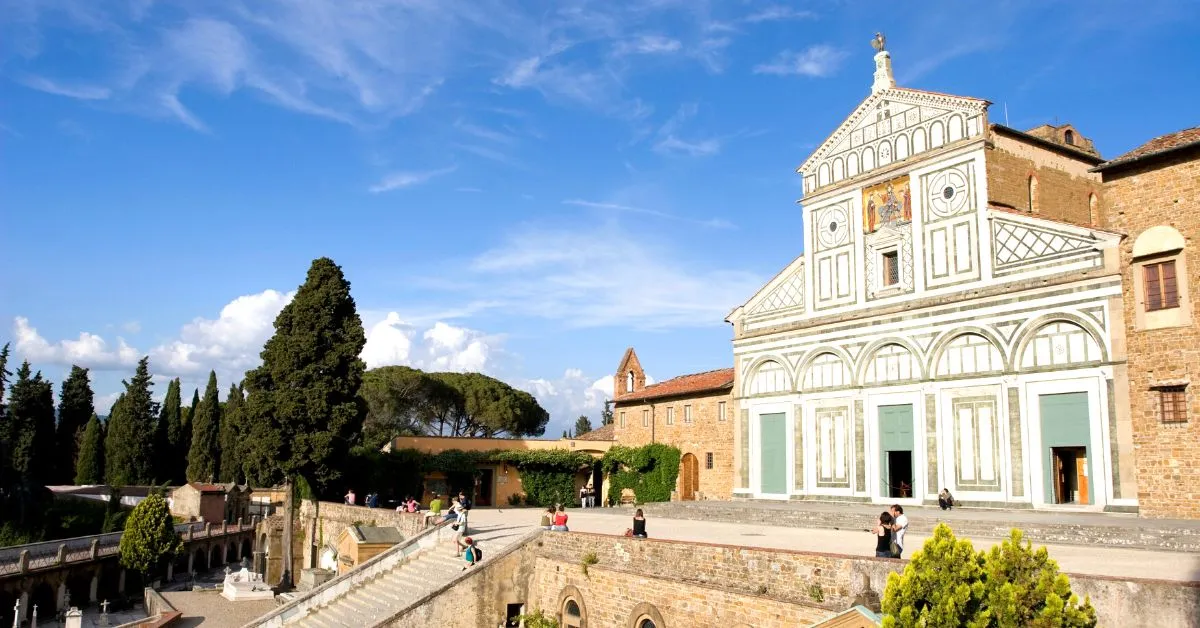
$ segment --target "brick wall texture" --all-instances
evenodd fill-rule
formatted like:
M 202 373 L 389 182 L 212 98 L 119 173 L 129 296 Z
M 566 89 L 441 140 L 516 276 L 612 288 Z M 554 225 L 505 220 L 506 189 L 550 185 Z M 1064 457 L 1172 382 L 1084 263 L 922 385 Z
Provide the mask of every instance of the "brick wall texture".
M 1099 175 L 1086 172 L 1091 163 L 1069 158 L 1030 144 L 999 141 L 985 154 L 989 202 L 1028 211 L 1030 207 L 1029 190 L 1030 175 L 1037 181 L 1031 214 L 1079 225 L 1102 227 L 1100 207 L 1103 203 L 1103 193 Z M 1097 209 L 1094 223 L 1091 199 L 1093 193 L 1097 198 Z
M 708 499 L 730 499 L 733 487 L 734 407 L 730 391 L 701 393 L 689 396 L 649 400 L 641 402 L 616 402 L 613 409 L 616 441 L 623 446 L 639 446 L 654 442 L 665 443 L 679 448 L 684 455 L 690 454 L 695 457 L 698 477 L 696 489 L 701 497 Z M 673 408 L 673 425 L 667 425 L 667 407 Z M 719 405 L 725 403 L 725 420 L 719 420 Z M 686 406 L 691 406 L 692 422 L 686 423 Z M 713 458 L 713 469 L 707 468 L 707 459 L 710 452 Z M 643 411 L 647 412 L 649 426 L 643 426 Z M 623 413 L 625 422 L 620 421 Z
M 1132 248 L 1139 235 L 1155 225 L 1168 225 L 1179 231 L 1187 241 L 1184 253 L 1188 285 L 1193 295 L 1200 289 L 1200 256 L 1194 246 L 1200 231 L 1200 151 L 1194 149 L 1171 158 L 1164 157 L 1149 164 L 1105 173 L 1105 207 L 1107 222 L 1128 234 L 1121 247 L 1124 287 L 1124 301 L 1128 355 L 1129 392 L 1137 473 L 1139 512 L 1145 517 L 1200 518 L 1200 332 L 1195 323 L 1200 317 L 1192 298 L 1191 325 L 1142 331 L 1135 327 L 1136 296 L 1133 292 Z M 1163 424 L 1159 417 L 1158 392 L 1150 388 L 1155 382 L 1187 382 L 1188 421 L 1184 423 Z

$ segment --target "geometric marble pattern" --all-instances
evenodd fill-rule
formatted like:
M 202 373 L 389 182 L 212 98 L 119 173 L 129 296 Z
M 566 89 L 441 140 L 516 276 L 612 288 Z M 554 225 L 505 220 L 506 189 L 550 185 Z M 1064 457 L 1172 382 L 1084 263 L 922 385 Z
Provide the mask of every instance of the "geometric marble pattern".
M 1005 265 L 1039 258 L 1060 253 L 1091 248 L 1094 242 L 1081 238 L 1032 228 L 1010 222 L 994 221 L 995 260 L 998 265 Z
M 756 305 L 750 314 L 756 314 L 804 305 L 804 289 L 803 268 L 796 271 L 782 282 Z

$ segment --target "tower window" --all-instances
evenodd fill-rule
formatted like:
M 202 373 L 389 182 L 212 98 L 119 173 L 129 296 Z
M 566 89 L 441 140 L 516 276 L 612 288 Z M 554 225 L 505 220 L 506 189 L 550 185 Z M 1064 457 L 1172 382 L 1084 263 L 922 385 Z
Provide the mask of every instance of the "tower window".
M 1160 418 L 1162 423 L 1180 423 L 1187 422 L 1186 386 L 1166 386 L 1158 389 L 1160 400 Z
M 893 286 L 899 284 L 899 259 L 897 250 L 893 250 L 882 253 L 881 259 L 882 271 L 882 284 L 885 286 Z
M 1179 299 L 1174 260 L 1150 264 L 1146 264 L 1144 268 L 1145 306 L 1147 311 L 1154 311 L 1179 307 Z
M 1073 130 L 1066 130 L 1064 134 L 1064 140 L 1066 144 L 1071 145 L 1075 145 L 1075 136 Z
M 626 384 L 626 392 L 633 392 L 634 388 L 634 375 L 633 371 L 629 371 L 627 375 Z
M 714 453 L 709 451 L 706 455 L 706 469 L 710 470 L 714 468 Z

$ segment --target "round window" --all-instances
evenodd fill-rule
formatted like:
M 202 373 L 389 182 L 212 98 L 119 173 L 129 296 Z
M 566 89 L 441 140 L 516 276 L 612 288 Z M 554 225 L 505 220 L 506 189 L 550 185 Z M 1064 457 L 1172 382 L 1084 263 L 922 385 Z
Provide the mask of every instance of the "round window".
M 830 222 L 829 225 L 829 230 L 831 233 L 835 233 L 837 231 L 838 227 L 837 223 L 835 222 Z
M 943 195 L 946 200 L 951 200 L 955 193 L 955 189 L 951 186 L 946 186 L 943 191 Z

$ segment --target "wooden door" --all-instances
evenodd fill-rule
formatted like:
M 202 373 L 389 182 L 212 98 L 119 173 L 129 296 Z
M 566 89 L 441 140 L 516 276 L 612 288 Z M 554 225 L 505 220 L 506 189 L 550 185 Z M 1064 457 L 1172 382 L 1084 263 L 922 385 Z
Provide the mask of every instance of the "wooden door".
M 1066 494 L 1068 485 L 1063 464 L 1063 456 L 1057 452 L 1053 452 L 1052 457 L 1054 468 L 1054 503 L 1067 503 L 1069 496 Z
M 695 499 L 695 494 L 698 487 L 698 460 L 694 454 L 689 453 L 684 455 L 681 461 L 681 466 L 680 473 L 681 477 L 680 488 L 680 500 L 690 501 Z
M 1078 492 L 1078 496 L 1077 503 L 1084 504 L 1090 503 L 1089 496 L 1088 467 L 1088 462 L 1085 448 L 1081 448 L 1075 451 L 1076 459 L 1075 463 L 1076 477 L 1076 484 Z

